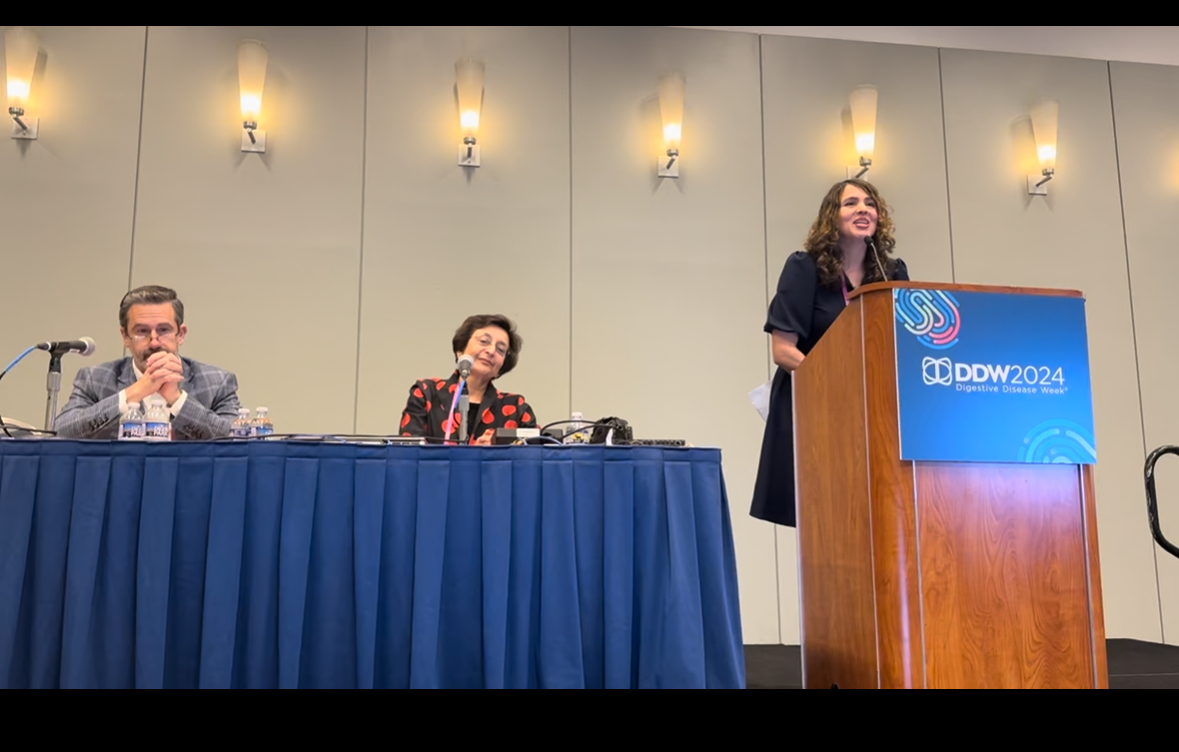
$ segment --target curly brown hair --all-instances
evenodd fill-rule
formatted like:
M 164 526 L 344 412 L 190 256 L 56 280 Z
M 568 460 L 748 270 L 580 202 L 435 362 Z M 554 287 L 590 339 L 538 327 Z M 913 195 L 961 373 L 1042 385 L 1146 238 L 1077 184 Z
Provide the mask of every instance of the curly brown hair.
M 471 338 L 477 330 L 494 325 L 504 330 L 508 335 L 509 340 L 508 351 L 504 357 L 504 361 L 498 376 L 502 376 L 514 369 L 518 361 L 523 342 L 522 337 L 517 333 L 515 325 L 508 317 L 500 314 L 471 315 L 458 327 L 452 340 L 452 346 L 456 359 L 466 348 Z
M 885 281 L 886 277 L 881 275 L 882 269 L 891 277 L 896 263 L 888 258 L 895 246 L 894 227 L 889 208 L 875 187 L 867 181 L 852 178 L 838 182 L 828 191 L 821 204 L 817 218 L 811 227 L 804 245 L 805 251 L 812 256 L 818 269 L 820 281 L 823 285 L 834 285 L 840 280 L 842 273 L 842 255 L 839 245 L 839 218 L 843 191 L 849 184 L 864 191 L 875 202 L 878 215 L 877 227 L 864 259 L 864 274 L 862 284 Z

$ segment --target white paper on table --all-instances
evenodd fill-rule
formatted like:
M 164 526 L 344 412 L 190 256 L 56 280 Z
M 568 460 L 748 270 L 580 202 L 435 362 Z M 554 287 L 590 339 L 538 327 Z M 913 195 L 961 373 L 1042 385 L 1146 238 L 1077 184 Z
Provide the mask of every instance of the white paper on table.
M 755 388 L 749 393 L 749 397 L 753 406 L 757 411 L 764 421 L 768 421 L 768 417 L 770 402 L 771 387 L 772 381 L 767 382 Z

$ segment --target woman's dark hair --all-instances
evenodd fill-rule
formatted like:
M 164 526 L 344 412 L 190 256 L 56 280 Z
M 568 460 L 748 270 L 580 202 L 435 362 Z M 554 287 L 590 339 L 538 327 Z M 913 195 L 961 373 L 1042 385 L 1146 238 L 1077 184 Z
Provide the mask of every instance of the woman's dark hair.
M 516 330 L 515 325 L 509 318 L 500 314 L 484 314 L 470 316 L 462 323 L 456 331 L 452 341 L 452 349 L 456 354 L 465 351 L 473 334 L 478 330 L 491 326 L 499 327 L 508 334 L 509 344 L 499 376 L 505 375 L 515 367 L 518 361 L 523 342 Z
M 839 218 L 843 192 L 846 186 L 851 185 L 863 190 L 875 203 L 878 215 L 877 226 L 870 245 L 865 253 L 863 284 L 885 281 L 880 272 L 881 267 L 890 275 L 895 264 L 889 257 L 895 247 L 894 228 L 889 209 L 875 187 L 866 181 L 854 178 L 838 182 L 828 192 L 821 204 L 817 218 L 811 227 L 803 248 L 812 256 L 819 271 L 820 282 L 824 285 L 835 285 L 841 277 L 843 260 L 839 244 Z

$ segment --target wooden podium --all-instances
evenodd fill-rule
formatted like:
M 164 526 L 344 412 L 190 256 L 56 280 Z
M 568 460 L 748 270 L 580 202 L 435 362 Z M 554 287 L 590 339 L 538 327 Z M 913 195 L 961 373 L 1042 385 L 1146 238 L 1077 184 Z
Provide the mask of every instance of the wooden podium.
M 1108 688 L 1097 540 L 1092 465 L 1059 464 L 906 462 L 901 460 L 893 288 L 1082 297 L 1079 292 L 905 282 L 873 284 L 861 288 L 793 376 L 803 679 L 806 688 Z

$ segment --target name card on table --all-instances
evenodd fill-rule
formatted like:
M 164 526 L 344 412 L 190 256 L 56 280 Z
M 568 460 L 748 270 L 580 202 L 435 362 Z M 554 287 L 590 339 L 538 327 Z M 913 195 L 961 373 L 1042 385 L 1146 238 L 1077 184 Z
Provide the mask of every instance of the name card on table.
M 1084 299 L 1074 297 L 904 288 L 893 290 L 901 460 L 1096 464 Z

